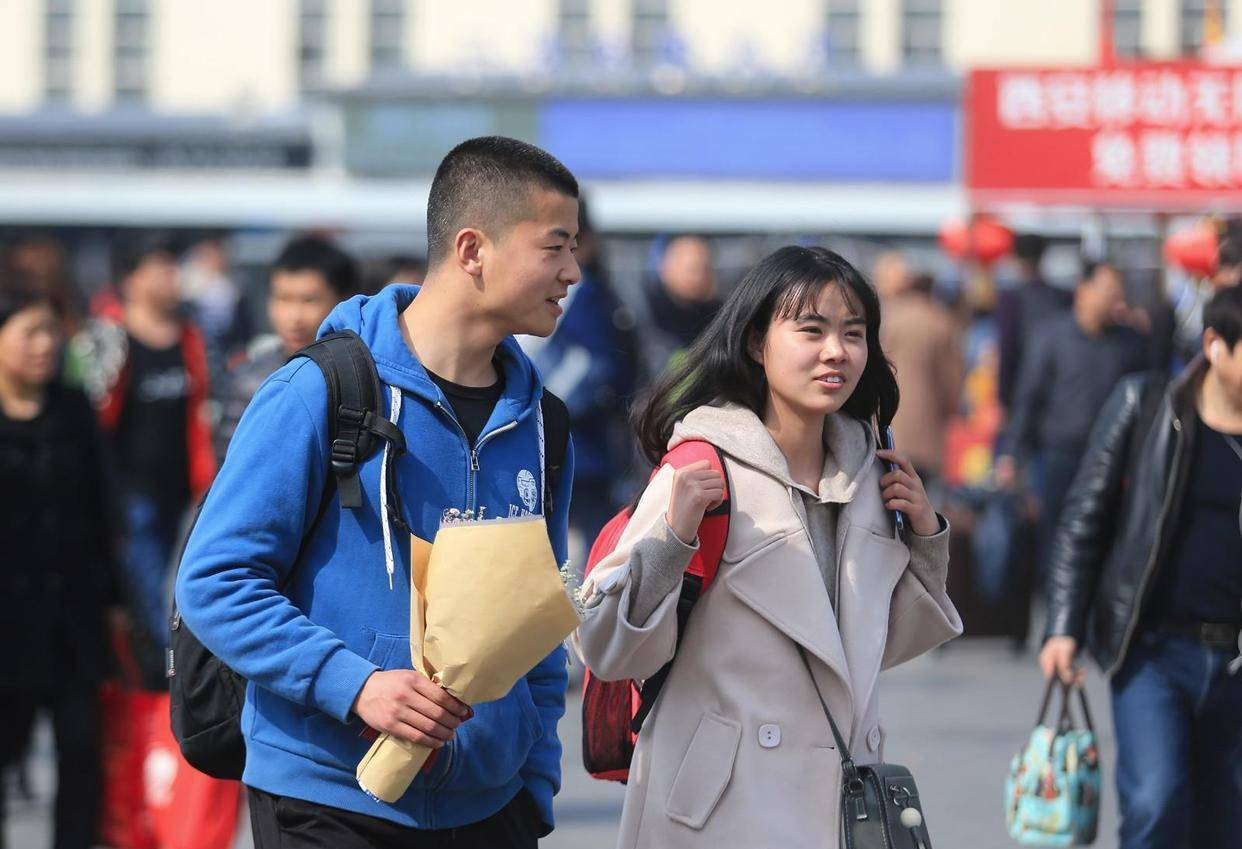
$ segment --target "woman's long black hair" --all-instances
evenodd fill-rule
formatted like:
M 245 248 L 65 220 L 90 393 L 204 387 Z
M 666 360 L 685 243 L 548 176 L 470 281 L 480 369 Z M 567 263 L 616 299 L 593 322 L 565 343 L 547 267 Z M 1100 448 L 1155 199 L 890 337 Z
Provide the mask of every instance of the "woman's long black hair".
M 731 402 L 743 405 L 762 418 L 769 391 L 763 368 L 747 351 L 750 340 L 762 340 L 773 320 L 797 315 L 815 302 L 825 285 L 837 285 L 848 304 L 866 319 L 867 364 L 855 389 L 842 407 L 843 412 L 866 423 L 875 418 L 881 429 L 890 423 L 898 407 L 899 395 L 894 373 L 879 343 L 880 304 L 875 291 L 854 266 L 835 252 L 821 247 L 784 246 L 766 257 L 747 273 L 705 330 L 696 339 L 679 363 L 660 376 L 635 410 L 633 421 L 643 455 L 655 466 L 665 454 L 676 422 L 698 406 Z

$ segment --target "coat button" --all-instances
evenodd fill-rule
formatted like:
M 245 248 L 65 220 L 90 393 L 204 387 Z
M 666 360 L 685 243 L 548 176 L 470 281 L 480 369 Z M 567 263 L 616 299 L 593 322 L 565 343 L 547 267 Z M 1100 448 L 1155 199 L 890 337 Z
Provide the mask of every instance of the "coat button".
M 879 727 L 875 725 L 869 732 L 867 738 L 867 744 L 869 749 L 874 752 L 878 750 L 881 740 L 881 732 Z
M 781 738 L 781 730 L 779 726 L 774 724 L 766 724 L 759 727 L 758 736 L 759 745 L 763 748 L 774 748 L 779 745 Z

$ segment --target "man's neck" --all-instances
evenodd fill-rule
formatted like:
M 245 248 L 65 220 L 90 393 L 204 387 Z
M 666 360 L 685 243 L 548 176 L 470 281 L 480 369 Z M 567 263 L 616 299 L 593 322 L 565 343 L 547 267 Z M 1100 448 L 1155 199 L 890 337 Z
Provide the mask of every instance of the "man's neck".
M 1209 427 L 1220 432 L 1235 434 L 1242 434 L 1242 400 L 1232 396 L 1213 370 L 1209 368 L 1202 380 L 1197 395 L 1197 410 L 1201 420 Z
M 818 490 L 823 471 L 825 452 L 823 441 L 824 420 L 822 416 L 808 417 L 799 415 L 794 411 L 770 400 L 764 418 L 764 424 L 786 460 L 792 479 L 814 491 Z
M 180 323 L 177 315 L 159 310 L 147 304 L 135 301 L 125 304 L 124 323 L 127 331 L 142 344 L 157 349 L 170 347 L 176 344 L 180 336 Z
M 493 362 L 496 348 L 503 339 L 504 334 L 478 315 L 471 300 L 456 294 L 472 292 L 469 282 L 438 279 L 430 273 L 418 296 L 400 315 L 402 335 L 407 346 L 428 371 L 450 382 L 469 387 L 484 387 L 493 385 L 498 378 Z

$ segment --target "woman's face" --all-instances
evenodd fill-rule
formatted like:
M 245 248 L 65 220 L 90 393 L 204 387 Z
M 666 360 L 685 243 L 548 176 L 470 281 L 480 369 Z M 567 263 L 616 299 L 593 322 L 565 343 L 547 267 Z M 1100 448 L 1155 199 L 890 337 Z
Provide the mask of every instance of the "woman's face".
M 868 357 L 866 318 L 845 299 L 841 286 L 829 284 L 823 287 L 813 302 L 793 316 L 773 319 L 758 351 L 753 353 L 764 370 L 768 385 L 768 406 L 778 405 L 804 417 L 824 416 L 839 410 L 851 396 L 866 366 Z
M 46 304 L 35 304 L 13 314 L 0 328 L 0 373 L 12 380 L 28 386 L 46 385 L 56 374 L 61 337 L 61 326 L 52 308 Z

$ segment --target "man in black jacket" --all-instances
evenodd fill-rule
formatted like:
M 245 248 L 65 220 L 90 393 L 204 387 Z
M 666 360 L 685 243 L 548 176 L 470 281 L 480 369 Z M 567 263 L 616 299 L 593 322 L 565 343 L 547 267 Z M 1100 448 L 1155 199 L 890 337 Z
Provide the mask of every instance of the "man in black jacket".
M 1242 831 L 1242 646 L 1239 635 L 1242 624 L 1242 289 L 1236 287 L 1218 292 L 1204 310 L 1203 354 L 1169 385 L 1156 376 L 1127 377 L 1112 394 L 1093 429 L 1086 456 L 1068 496 L 1050 560 L 1048 636 L 1039 659 L 1046 676 L 1058 674 L 1067 682 L 1082 677 L 1073 664 L 1083 642 L 1110 678 L 1118 752 L 1117 781 L 1121 812 L 1121 847 L 1236 847 Z

